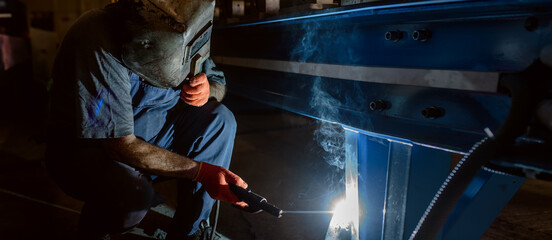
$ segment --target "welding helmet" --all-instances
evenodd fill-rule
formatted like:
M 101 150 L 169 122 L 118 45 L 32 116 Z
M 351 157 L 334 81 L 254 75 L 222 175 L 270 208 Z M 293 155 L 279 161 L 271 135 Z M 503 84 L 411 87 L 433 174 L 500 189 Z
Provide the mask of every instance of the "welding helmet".
M 121 57 L 123 62 L 129 69 L 154 86 L 164 88 L 176 87 L 182 83 L 187 76 L 199 73 L 201 64 L 209 55 L 211 30 L 215 4 L 215 0 L 134 0 L 137 12 L 143 21 L 142 23 L 126 24 L 128 30 L 130 34 L 130 40 L 124 43 L 122 47 Z

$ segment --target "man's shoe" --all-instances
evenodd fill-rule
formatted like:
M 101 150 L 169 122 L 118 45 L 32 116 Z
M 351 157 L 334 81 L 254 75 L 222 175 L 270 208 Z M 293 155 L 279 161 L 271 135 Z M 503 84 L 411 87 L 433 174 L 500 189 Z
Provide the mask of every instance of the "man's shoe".
M 210 239 L 217 240 L 230 240 L 230 239 L 215 231 L 213 233 L 213 228 L 210 226 L 208 222 L 204 220 L 200 223 L 199 230 L 198 230 L 193 234 L 186 239 L 191 240 L 212 240 Z M 211 238 L 211 234 L 214 234 L 213 238 Z

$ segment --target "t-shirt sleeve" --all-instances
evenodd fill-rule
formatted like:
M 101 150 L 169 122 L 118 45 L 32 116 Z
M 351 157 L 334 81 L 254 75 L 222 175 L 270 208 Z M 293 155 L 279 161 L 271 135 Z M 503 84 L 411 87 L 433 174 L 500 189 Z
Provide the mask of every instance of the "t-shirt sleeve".
M 226 85 L 226 82 L 224 74 L 221 70 L 217 68 L 214 62 L 211 58 L 207 58 L 203 64 L 203 69 L 209 81 L 212 81 L 217 83 L 221 85 Z
M 133 133 L 133 116 L 130 91 L 129 71 L 114 57 L 109 53 L 101 49 L 77 56 L 77 82 L 76 117 L 77 137 L 82 138 L 114 138 L 126 136 Z
M 95 9 L 83 14 L 68 31 L 58 51 L 54 65 L 52 75 L 54 82 L 52 89 L 52 100 L 53 124 L 59 124 L 59 128 L 77 138 L 116 138 L 131 135 L 134 131 L 134 125 L 133 112 L 130 91 L 131 87 L 129 71 L 117 57 L 121 48 L 117 42 L 119 25 L 114 24 L 113 17 L 114 13 L 99 9 Z

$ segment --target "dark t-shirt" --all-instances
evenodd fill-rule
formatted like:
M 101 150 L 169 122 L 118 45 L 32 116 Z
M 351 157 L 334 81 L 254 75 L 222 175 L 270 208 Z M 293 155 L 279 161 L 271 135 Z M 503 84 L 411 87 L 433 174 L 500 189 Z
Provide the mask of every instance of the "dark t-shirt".
M 61 45 L 54 65 L 53 74 L 54 84 L 52 88 L 51 116 L 50 133 L 51 140 L 60 146 L 73 145 L 86 139 L 116 138 L 126 136 L 134 133 L 134 121 L 139 120 L 140 116 L 133 113 L 133 102 L 144 102 L 136 98 L 150 95 L 132 96 L 130 77 L 132 73 L 122 62 L 120 56 L 123 43 L 129 40 L 123 23 L 134 16 L 115 3 L 103 9 L 92 10 L 84 14 L 78 19 L 67 33 Z M 224 74 L 218 70 L 212 60 L 208 59 L 203 65 L 203 69 L 209 80 L 222 85 L 226 84 Z M 168 92 L 174 92 L 178 97 L 179 89 L 172 91 L 168 88 Z
M 79 18 L 67 33 L 59 50 L 54 66 L 53 73 L 54 85 L 52 91 L 52 123 L 57 126 L 56 129 L 78 138 L 115 138 L 133 134 L 133 115 L 130 92 L 129 71 L 122 63 L 119 56 L 122 39 L 121 28 L 122 21 L 118 17 L 116 8 L 89 11 Z

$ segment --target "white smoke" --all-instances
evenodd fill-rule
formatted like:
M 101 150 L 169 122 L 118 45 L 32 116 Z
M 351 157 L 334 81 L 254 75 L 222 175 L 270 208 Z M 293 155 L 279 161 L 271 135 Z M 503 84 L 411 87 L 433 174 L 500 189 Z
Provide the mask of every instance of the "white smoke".
M 338 106 L 343 105 L 340 101 L 330 95 L 324 87 L 324 83 L 320 77 L 313 77 L 310 105 L 313 111 L 313 115 L 318 117 L 323 120 L 319 121 L 319 127 L 314 133 L 314 138 L 324 151 L 321 155 L 328 164 L 335 167 L 339 170 L 343 170 L 345 163 L 345 146 L 344 148 L 345 134 L 343 128 L 338 124 L 331 122 L 339 122 L 339 113 Z M 297 42 L 297 47 L 291 52 L 291 56 L 298 62 L 316 61 L 318 55 L 319 47 L 319 40 L 327 41 L 331 34 L 331 31 L 326 31 L 321 34 L 319 30 L 321 27 L 321 23 L 314 21 L 303 24 L 302 28 L 300 41 Z
M 315 139 L 325 152 L 323 155 L 324 160 L 329 164 L 338 168 L 339 169 L 344 169 L 345 161 L 345 149 L 344 147 L 345 137 L 343 128 L 338 124 L 325 121 L 319 121 L 319 128 L 314 133 Z M 335 119 L 339 118 L 339 112 L 337 106 L 339 106 L 340 102 L 325 91 L 322 87 L 322 81 L 320 77 L 314 79 L 311 91 L 312 97 L 310 103 L 316 115 L 325 120 Z

